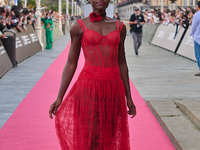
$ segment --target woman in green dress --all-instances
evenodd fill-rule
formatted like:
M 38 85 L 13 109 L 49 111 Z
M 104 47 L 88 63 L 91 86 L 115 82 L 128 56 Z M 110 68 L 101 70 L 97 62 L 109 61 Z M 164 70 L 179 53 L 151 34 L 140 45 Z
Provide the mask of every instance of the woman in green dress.
M 53 41 L 53 21 L 51 17 L 51 13 L 47 13 L 45 18 L 41 18 L 41 20 L 44 24 L 45 33 L 46 37 L 46 49 L 51 49 L 53 48 L 54 50 Z

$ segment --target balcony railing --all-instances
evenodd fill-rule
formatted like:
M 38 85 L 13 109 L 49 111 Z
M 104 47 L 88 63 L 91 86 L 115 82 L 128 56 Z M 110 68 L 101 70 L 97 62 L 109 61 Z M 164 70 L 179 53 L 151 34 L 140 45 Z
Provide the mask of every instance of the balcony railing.
M 121 7 L 129 4 L 138 3 L 143 3 L 143 0 L 126 0 L 120 3 L 118 3 L 117 7 Z

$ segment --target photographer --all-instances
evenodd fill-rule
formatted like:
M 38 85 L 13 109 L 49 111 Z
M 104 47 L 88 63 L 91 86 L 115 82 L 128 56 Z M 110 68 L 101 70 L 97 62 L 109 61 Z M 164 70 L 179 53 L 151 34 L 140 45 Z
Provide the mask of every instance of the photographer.
M 3 33 L 2 35 L 2 32 L 5 28 L 4 22 L 5 16 L 6 13 L 4 8 L 2 7 L 0 7 L 0 36 L 3 40 L 5 37 Z
M 2 32 L 5 28 L 5 22 L 4 24 L 5 15 L 6 13 L 4 8 L 2 7 L 0 7 L 0 31 Z
M 129 22 L 131 28 L 130 31 L 131 32 L 134 44 L 135 54 L 138 55 L 138 50 L 142 43 L 142 35 L 143 37 L 142 29 L 142 25 L 146 24 L 145 23 L 144 16 L 141 14 L 140 13 L 139 8 L 135 8 L 135 13 L 133 15 L 132 14 L 130 19 Z

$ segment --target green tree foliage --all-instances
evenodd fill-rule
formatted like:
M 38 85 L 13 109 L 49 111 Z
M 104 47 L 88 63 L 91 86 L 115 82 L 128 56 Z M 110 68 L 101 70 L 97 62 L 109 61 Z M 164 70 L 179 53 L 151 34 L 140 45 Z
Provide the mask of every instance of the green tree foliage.
M 27 0 L 27 6 L 30 8 L 36 7 L 36 0 Z
M 50 9 L 54 11 L 57 11 L 58 13 L 58 0 L 41 0 L 41 6 L 46 6 L 49 11 Z M 66 13 L 66 1 L 64 0 L 62 0 L 62 12 L 65 13 Z M 69 12 L 71 15 L 71 5 L 69 5 Z
M 58 6 L 58 0 L 41 0 L 41 5 L 43 6 L 47 6 L 49 8 L 51 6 Z

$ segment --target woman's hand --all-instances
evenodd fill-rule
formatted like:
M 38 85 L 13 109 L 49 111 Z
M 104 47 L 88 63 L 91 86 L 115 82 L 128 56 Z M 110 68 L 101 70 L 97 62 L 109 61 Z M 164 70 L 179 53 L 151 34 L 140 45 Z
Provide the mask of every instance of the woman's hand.
M 136 113 L 136 108 L 132 100 L 133 99 L 127 99 L 127 105 L 129 109 L 129 111 L 127 112 L 130 116 L 131 115 L 133 116 L 131 118 L 135 117 Z
M 50 107 L 49 112 L 49 116 L 52 120 L 53 119 L 52 112 L 56 117 L 57 110 L 61 104 L 62 102 L 62 100 L 58 99 L 56 99 L 56 102 L 55 100 L 51 106 Z

